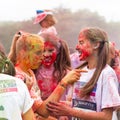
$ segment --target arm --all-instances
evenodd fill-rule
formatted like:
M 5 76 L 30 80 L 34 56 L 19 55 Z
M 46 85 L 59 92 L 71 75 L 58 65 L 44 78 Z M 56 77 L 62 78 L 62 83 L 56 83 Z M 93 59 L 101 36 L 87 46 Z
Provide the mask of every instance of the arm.
M 47 105 L 47 109 L 52 112 L 52 114 L 56 115 L 57 116 L 64 116 L 64 115 L 80 118 L 86 120 L 111 120 L 112 118 L 112 114 L 113 110 L 112 108 L 108 108 L 104 109 L 100 112 L 89 112 L 81 110 L 79 110 L 72 108 L 69 106 L 65 104 L 58 102 L 49 102 Z
M 29 109 L 26 113 L 22 115 L 23 120 L 36 120 L 34 114 L 33 110 L 31 109 Z
M 10 51 L 8 55 L 8 57 L 12 62 L 15 66 L 16 60 L 16 43 L 20 36 L 18 33 L 16 33 L 13 38 L 11 46 Z
M 59 100 L 63 94 L 68 84 L 72 84 L 78 80 L 80 76 L 80 72 L 83 70 L 75 69 L 77 70 L 73 70 L 68 73 L 61 81 L 53 92 L 48 98 L 48 99 L 45 100 L 40 106 L 37 110 L 37 112 L 41 115 L 45 117 L 48 117 L 49 116 L 49 112 L 46 108 L 46 104 L 50 101 L 55 101 L 55 102 L 59 101 Z

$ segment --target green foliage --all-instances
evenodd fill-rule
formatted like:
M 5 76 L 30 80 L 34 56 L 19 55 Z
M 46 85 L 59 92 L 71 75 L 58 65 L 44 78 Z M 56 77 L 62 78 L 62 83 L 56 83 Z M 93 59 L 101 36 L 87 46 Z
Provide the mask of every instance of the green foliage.
M 94 27 L 96 26 L 104 29 L 109 35 L 109 37 L 110 41 L 114 41 L 115 42 L 117 47 L 120 48 L 120 33 L 119 35 L 120 27 L 120 22 L 112 22 L 112 21 L 108 23 L 103 16 L 101 16 L 96 12 L 90 12 L 90 11 L 86 9 L 82 10 L 79 10 L 75 12 L 70 11 L 70 9 L 65 9 L 61 7 L 57 8 L 54 10 L 58 12 L 55 13 L 56 19 L 57 17 L 58 22 L 55 26 L 59 35 L 62 39 L 66 40 L 71 50 L 74 51 L 76 46 L 79 32 L 82 28 L 87 27 L 93 26 Z M 33 24 L 33 19 L 35 18 L 31 18 L 31 19 L 27 21 L 15 22 L 11 21 L 5 22 L 0 22 L 0 41 L 5 47 L 7 54 L 9 51 L 12 39 L 15 33 L 21 30 L 32 33 L 38 33 L 40 29 L 40 27 L 38 24 L 36 25 Z

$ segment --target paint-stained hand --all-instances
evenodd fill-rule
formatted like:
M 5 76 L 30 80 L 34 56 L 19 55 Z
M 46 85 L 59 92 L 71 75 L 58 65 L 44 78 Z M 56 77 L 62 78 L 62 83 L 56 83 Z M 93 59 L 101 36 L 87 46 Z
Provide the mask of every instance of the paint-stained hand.
M 71 116 L 69 115 L 73 112 L 71 112 L 72 108 L 69 106 L 63 103 L 59 102 L 49 102 L 47 105 L 47 109 L 49 110 L 52 115 L 59 116 Z
M 68 73 L 62 80 L 61 82 L 63 82 L 67 84 L 72 84 L 78 80 L 79 80 L 79 79 L 81 75 L 80 73 L 83 72 L 87 72 L 87 71 L 79 69 L 74 69 L 69 72 Z

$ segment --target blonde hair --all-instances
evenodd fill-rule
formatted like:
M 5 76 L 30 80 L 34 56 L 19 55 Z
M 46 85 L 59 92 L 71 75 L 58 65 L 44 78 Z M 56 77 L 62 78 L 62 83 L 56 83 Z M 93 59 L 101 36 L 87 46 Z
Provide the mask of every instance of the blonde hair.
M 23 33 L 18 39 L 14 38 L 11 46 L 10 52 L 8 56 L 9 58 L 13 63 L 15 66 L 17 58 L 20 51 L 24 49 L 25 51 L 29 51 L 35 48 L 35 44 L 36 46 L 40 45 L 42 48 L 44 46 L 44 42 L 43 38 L 38 35 L 34 34 L 30 34 L 30 33 L 25 34 Z
M 57 22 L 57 20 L 53 15 L 49 14 L 40 22 L 40 26 L 44 20 L 45 21 L 47 22 L 49 27 L 55 25 Z

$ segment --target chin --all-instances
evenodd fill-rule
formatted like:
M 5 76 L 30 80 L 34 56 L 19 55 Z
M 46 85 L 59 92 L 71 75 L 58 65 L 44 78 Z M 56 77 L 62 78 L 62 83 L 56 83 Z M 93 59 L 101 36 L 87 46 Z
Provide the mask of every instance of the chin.
M 53 64 L 44 64 L 45 67 L 49 67 Z
M 80 58 L 80 61 L 85 61 L 87 59 L 84 58 Z
M 35 64 L 32 68 L 33 70 L 38 68 L 40 66 L 36 65 L 35 67 Z

